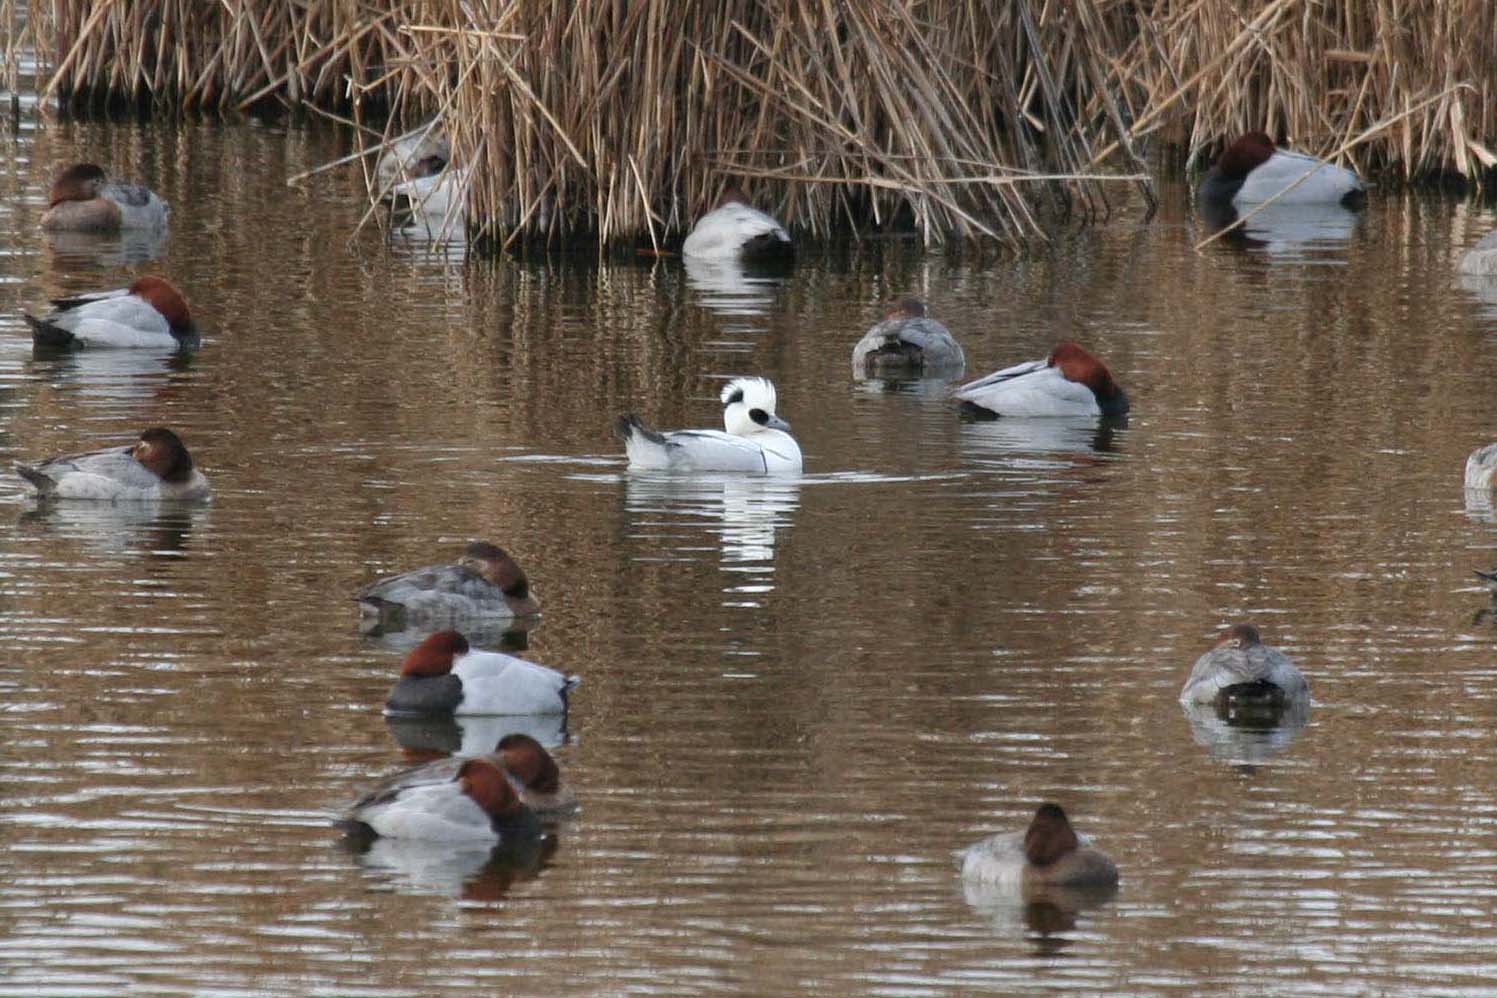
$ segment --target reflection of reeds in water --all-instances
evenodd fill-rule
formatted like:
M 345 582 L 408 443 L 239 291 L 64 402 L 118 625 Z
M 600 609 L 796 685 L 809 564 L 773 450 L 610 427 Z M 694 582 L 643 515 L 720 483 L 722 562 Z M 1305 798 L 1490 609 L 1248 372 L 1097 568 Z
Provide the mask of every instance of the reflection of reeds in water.
M 1364 170 L 1379 164 L 1408 177 L 1450 170 L 1470 177 L 1497 163 L 1486 144 L 1497 131 L 1497 106 L 1489 68 L 1497 58 L 1497 7 L 1480 0 L 1398 7 L 1383 0 L 1352 9 L 1288 0 L 1173 0 L 1148 7 L 1111 0 L 1045 5 L 1026 0 L 976 6 L 957 2 L 781 5 L 648 0 L 623 6 L 591 0 L 476 5 L 457 0 L 355 0 L 291 5 L 261 0 L 111 4 L 0 0 L 0 18 L 14 22 L 23 9 L 43 61 L 56 68 L 48 89 L 74 99 L 96 95 L 224 108 L 270 101 L 351 110 L 357 122 L 373 107 L 413 124 L 440 110 L 458 163 L 474 168 L 469 217 L 501 245 L 518 239 L 662 242 L 715 197 L 725 175 L 748 184 L 766 209 L 816 235 L 848 222 L 911 225 L 930 243 L 967 235 L 1015 239 L 1038 231 L 1047 215 L 1106 210 L 1103 181 L 1139 167 L 1132 140 L 1161 133 L 1198 154 L 1224 137 L 1260 127 L 1326 153 L 1370 127 L 1377 133 L 1350 154 Z
M 1014 0 L 993 10 L 942 0 L 916 12 L 899 2 L 828 6 L 645 2 L 622 7 L 598 2 L 475 5 L 454 1 L 288 5 L 250 0 L 221 5 L 172 0 L 159 4 L 45 4 L 32 0 L 34 14 L 51 22 L 53 91 L 65 96 L 166 97 L 187 106 L 242 107 L 266 99 L 353 109 L 356 120 L 369 105 L 415 114 L 442 109 L 457 162 L 477 168 L 469 212 L 494 238 L 595 236 L 604 243 L 681 231 L 730 175 L 750 182 L 767 208 L 819 234 L 850 218 L 911 223 L 933 242 L 954 235 L 1014 236 L 1035 231 L 1042 211 L 1104 210 L 1102 177 L 1085 176 L 1097 145 L 1114 139 L 1125 116 L 1112 95 L 1123 91 L 1107 57 L 1127 42 L 1127 11 L 1091 0 L 1074 15 L 1045 12 L 1029 0 Z

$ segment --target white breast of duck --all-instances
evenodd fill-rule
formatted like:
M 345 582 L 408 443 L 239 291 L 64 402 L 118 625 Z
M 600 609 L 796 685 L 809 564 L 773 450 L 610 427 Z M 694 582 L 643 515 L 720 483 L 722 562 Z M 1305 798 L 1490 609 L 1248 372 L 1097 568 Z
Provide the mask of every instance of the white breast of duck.
M 1226 148 L 1203 180 L 1197 197 L 1213 203 L 1230 203 L 1240 206 L 1261 203 L 1283 192 L 1275 204 L 1314 203 L 1343 203 L 1354 206 L 1363 196 L 1368 185 L 1353 172 L 1296 151 L 1278 149 L 1265 133 L 1251 131 Z M 1291 190 L 1286 190 L 1302 177 L 1306 178 Z
M 453 776 L 441 781 L 383 786 L 354 804 L 346 816 L 345 824 L 360 825 L 377 836 L 445 842 L 496 842 L 509 835 L 529 835 L 538 831 L 533 814 L 522 804 L 503 768 L 492 759 L 480 757 L 460 761 Z
M 786 257 L 793 255 L 793 245 L 787 231 L 771 216 L 751 206 L 741 191 L 730 187 L 721 197 L 715 207 L 696 222 L 682 246 L 682 255 L 699 259 L 758 258 Z
M 1129 411 L 1129 401 L 1108 370 L 1096 357 L 1075 343 L 1063 342 L 1055 347 L 1046 359 L 1015 365 L 960 387 L 954 394 L 966 412 L 979 418 L 1016 417 L 1121 417 Z
M 566 714 L 569 691 L 579 682 L 578 677 L 567 677 L 556 670 L 497 652 L 471 650 L 465 637 L 451 630 L 431 634 L 409 652 L 402 663 L 401 674 L 386 702 L 387 713 L 476 715 L 481 714 Z
M 980 841 L 958 853 L 962 877 L 968 882 L 1017 893 L 1043 886 L 1078 888 L 1110 888 L 1118 883 L 1117 869 L 1108 857 L 1090 847 L 1090 842 L 1073 831 L 1063 810 L 1056 804 L 1045 804 L 1039 808 L 1029 827 L 1024 831 L 999 834 Z
M 951 378 L 959 376 L 965 365 L 964 353 L 948 329 L 942 324 L 927 317 L 925 305 L 917 299 L 907 298 L 897 303 L 880 322 L 871 327 L 854 348 L 852 361 L 855 378 L 943 376 Z
M 682 430 L 661 433 L 647 429 L 636 416 L 626 415 L 618 420 L 615 431 L 624 440 L 630 469 L 693 472 L 799 473 L 803 466 L 801 450 L 790 432 L 790 425 L 776 415 L 776 391 L 768 378 L 735 378 L 722 388 L 724 430 Z
M 476 623 L 539 615 L 539 605 L 531 591 L 526 574 L 505 550 L 488 542 L 470 542 L 458 562 L 421 568 L 373 582 L 354 594 L 364 615 L 377 617 L 383 627 L 394 630 L 406 628 L 466 630 Z
M 195 349 L 201 342 L 185 298 L 170 282 L 158 276 L 148 275 L 138 279 L 127 288 L 52 300 L 55 309 L 42 317 L 24 314 L 37 346 L 58 349 L 150 349 L 171 351 Z
M 54 458 L 34 465 L 17 463 L 15 470 L 44 498 L 87 500 L 115 502 L 206 499 L 210 493 L 207 480 L 194 466 L 189 452 L 174 432 L 161 426 L 145 430 L 134 445 Z
M 49 205 L 40 222 L 44 229 L 70 231 L 114 231 L 122 229 L 158 229 L 166 225 L 169 215 L 169 204 L 142 185 L 110 183 L 104 170 L 95 164 L 79 163 L 64 168 L 55 178 L 49 193 Z
M 1214 647 L 1198 658 L 1180 695 L 1181 703 L 1217 703 L 1222 696 L 1244 695 L 1254 697 L 1271 697 L 1286 704 L 1308 701 L 1308 684 L 1301 671 L 1282 653 L 1261 643 L 1258 631 L 1252 625 L 1238 624 L 1227 629 Z

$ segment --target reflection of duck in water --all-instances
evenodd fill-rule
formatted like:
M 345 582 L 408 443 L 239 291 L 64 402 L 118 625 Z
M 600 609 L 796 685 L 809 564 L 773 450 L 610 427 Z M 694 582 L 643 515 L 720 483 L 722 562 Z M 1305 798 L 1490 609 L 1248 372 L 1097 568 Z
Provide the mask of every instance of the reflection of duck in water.
M 966 361 L 962 349 L 945 325 L 927 317 L 925 305 L 916 298 L 904 298 L 885 314 L 884 319 L 870 328 L 855 346 L 852 357 L 854 378 L 858 380 L 877 378 L 888 380 L 927 378 L 953 379 L 961 375 Z
M 1240 212 L 1231 203 L 1200 205 L 1200 214 L 1208 229 L 1214 233 L 1229 227 L 1241 217 L 1245 217 L 1244 223 L 1221 238 L 1245 249 L 1260 250 L 1269 254 L 1292 258 L 1306 250 L 1336 248 L 1348 243 L 1355 233 L 1361 217 L 1358 212 L 1336 203 L 1286 204 L 1274 203 L 1255 210 L 1253 205 Z
M 792 268 L 790 260 L 745 260 L 739 256 L 717 258 L 685 257 L 683 261 L 688 286 L 698 292 L 700 304 L 716 313 L 730 317 L 760 317 L 768 314 L 776 292 L 783 285 Z
M 483 843 L 440 843 L 417 839 L 346 836 L 343 842 L 364 869 L 394 875 L 402 888 L 462 898 L 469 901 L 492 901 L 502 899 L 515 884 L 535 878 L 548 866 L 559 845 L 555 833 L 532 837 L 508 837 L 494 847 Z
M 1281 707 L 1264 712 L 1245 709 L 1249 705 L 1243 702 L 1221 701 L 1206 703 L 1191 702 L 1182 704 L 1193 738 L 1216 760 L 1236 766 L 1249 767 L 1260 765 L 1289 748 L 1308 723 L 1311 702 L 1307 698 L 1288 702 Z
M 410 715 L 386 713 L 385 719 L 388 732 L 414 763 L 452 755 L 473 756 L 490 752 L 503 734 L 525 733 L 544 746 L 557 747 L 568 741 L 566 714 L 496 715 L 459 715 L 442 714 Z
M 1237 624 L 1227 629 L 1214 647 L 1198 658 L 1180 695 L 1182 704 L 1214 705 L 1227 722 L 1271 726 L 1277 723 L 1287 710 L 1307 707 L 1310 699 L 1307 682 L 1301 671 L 1282 653 L 1261 643 L 1258 631 L 1251 624 Z
M 1476 575 L 1483 580 L 1490 590 L 1490 599 L 1489 606 L 1478 611 L 1472 621 L 1472 626 L 1478 626 L 1483 620 L 1491 619 L 1497 624 L 1497 569 L 1487 571 L 1479 570 L 1474 570 Z
M 1487 234 L 1462 256 L 1458 269 L 1462 274 L 1478 277 L 1497 277 L 1497 228 Z
M 200 503 L 61 503 L 45 502 L 24 511 L 19 518 L 21 523 L 81 542 L 91 549 L 110 552 L 139 551 L 151 556 L 172 560 L 185 549 L 197 521 L 209 514 L 209 505 Z
M 772 571 L 777 531 L 789 527 L 799 504 L 801 484 L 799 478 L 779 476 L 704 476 L 630 475 L 626 483 L 626 504 L 632 513 L 665 514 L 671 522 L 665 542 L 680 538 L 679 524 L 716 534 L 721 546 L 722 562 L 732 564 L 762 563 Z M 694 534 L 681 545 L 686 552 L 695 553 L 701 550 L 700 538 Z M 650 522 L 659 522 L 659 516 L 651 516 Z

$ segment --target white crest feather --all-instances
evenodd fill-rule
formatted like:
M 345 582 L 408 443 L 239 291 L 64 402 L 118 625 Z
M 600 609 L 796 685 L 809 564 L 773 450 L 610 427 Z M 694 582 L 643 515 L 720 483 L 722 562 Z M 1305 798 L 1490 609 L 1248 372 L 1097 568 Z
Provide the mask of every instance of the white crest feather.
M 772 383 L 768 379 L 760 377 L 739 377 L 731 380 L 721 389 L 720 397 L 724 406 L 731 404 L 732 397 L 741 391 L 743 403 L 750 409 L 758 408 L 772 414 L 776 411 L 776 391 Z

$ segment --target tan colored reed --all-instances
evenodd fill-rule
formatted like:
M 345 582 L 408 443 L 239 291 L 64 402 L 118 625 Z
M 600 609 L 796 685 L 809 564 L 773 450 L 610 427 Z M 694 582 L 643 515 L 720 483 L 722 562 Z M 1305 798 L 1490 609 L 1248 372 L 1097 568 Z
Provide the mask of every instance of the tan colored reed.
M 662 242 L 685 227 L 729 179 L 748 189 L 760 205 L 818 236 L 855 224 L 912 223 L 929 243 L 968 238 L 1020 241 L 1070 213 L 1103 214 L 1120 179 L 1149 191 L 1140 159 L 1149 143 L 1176 142 L 1197 156 L 1242 131 L 1259 127 L 1325 153 L 1366 132 L 1347 154 L 1358 166 L 1410 178 L 1446 171 L 1474 178 L 1497 163 L 1490 150 L 1497 130 L 1497 4 L 1476 0 L 1417 5 L 1381 0 L 1350 6 L 1311 0 L 1163 0 L 1145 7 L 1121 0 L 880 0 L 770 4 L 733 0 L 309 0 L 218 0 L 3 0 L 23 4 L 57 44 L 41 53 L 55 68 L 49 89 L 62 94 L 107 93 L 229 110 L 268 100 L 336 112 L 384 137 L 439 113 L 459 162 L 473 166 L 469 215 L 502 245 L 518 239 Z

